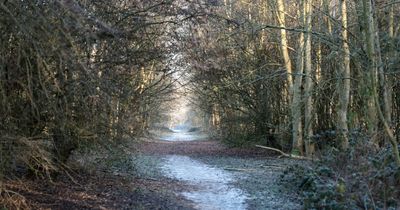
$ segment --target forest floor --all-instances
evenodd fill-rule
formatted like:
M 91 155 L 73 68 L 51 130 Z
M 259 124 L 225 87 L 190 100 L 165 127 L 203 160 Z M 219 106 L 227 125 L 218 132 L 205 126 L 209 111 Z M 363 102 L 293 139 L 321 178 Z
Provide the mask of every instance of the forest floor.
M 268 151 L 256 148 L 230 148 L 217 141 L 202 139 L 187 141 L 176 139 L 169 141 L 158 139 L 145 139 L 140 142 L 125 146 L 124 156 L 117 152 L 114 158 L 105 151 L 92 153 L 88 152 L 76 153 L 69 162 L 70 168 L 81 168 L 71 173 L 72 179 L 66 175 L 59 175 L 50 182 L 46 180 L 24 178 L 17 180 L 7 181 L 5 184 L 8 189 L 16 192 L 26 199 L 22 200 L 35 209 L 301 209 L 301 202 L 293 192 L 280 186 L 278 181 L 280 176 L 285 169 L 298 161 L 287 159 L 279 159 L 276 155 Z

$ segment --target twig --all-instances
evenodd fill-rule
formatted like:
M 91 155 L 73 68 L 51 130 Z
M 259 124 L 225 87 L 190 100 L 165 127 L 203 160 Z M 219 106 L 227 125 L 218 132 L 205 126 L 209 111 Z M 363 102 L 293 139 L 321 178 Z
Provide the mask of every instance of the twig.
M 1 191 L 5 193 L 9 195 L 7 196 L 15 195 L 20 197 L 24 199 L 25 197 L 19 193 L 18 192 L 6 189 L 4 189 Z

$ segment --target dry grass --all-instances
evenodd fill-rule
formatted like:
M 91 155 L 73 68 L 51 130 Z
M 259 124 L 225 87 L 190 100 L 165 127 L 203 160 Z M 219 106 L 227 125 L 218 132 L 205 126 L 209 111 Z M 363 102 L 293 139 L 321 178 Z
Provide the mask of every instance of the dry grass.
M 0 207 L 6 209 L 30 209 L 30 206 L 27 201 L 25 197 L 17 192 L 13 192 L 15 191 L 5 189 L 3 186 L 0 186 Z

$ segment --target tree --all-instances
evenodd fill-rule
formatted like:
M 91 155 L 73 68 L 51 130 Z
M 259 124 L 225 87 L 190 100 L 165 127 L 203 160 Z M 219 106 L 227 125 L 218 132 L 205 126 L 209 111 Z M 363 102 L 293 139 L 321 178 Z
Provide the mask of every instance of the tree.
M 304 53 L 305 57 L 304 61 L 305 63 L 304 67 L 305 69 L 304 74 L 305 72 L 305 85 L 304 89 L 305 103 L 305 111 L 304 115 L 305 119 L 305 132 L 306 152 L 307 156 L 311 156 L 314 152 L 312 141 L 313 131 L 313 124 L 314 120 L 313 113 L 313 106 L 314 108 L 313 99 L 314 73 L 312 65 L 311 50 L 312 52 L 311 45 L 311 41 L 312 35 L 311 37 L 312 23 L 312 0 L 305 0 L 305 6 L 304 4 L 306 21 L 305 26 L 305 48 Z
M 339 77 L 337 87 L 339 88 L 338 92 L 339 98 L 339 105 L 337 113 L 338 117 L 337 128 L 340 135 L 341 141 L 341 146 L 344 150 L 348 149 L 349 144 L 348 129 L 348 109 L 350 97 L 350 83 L 351 79 L 350 64 L 350 49 L 348 43 L 349 42 L 348 37 L 347 8 L 347 4 L 346 0 L 340 0 L 341 16 L 341 39 L 343 52 L 342 57 L 343 61 L 338 73 Z

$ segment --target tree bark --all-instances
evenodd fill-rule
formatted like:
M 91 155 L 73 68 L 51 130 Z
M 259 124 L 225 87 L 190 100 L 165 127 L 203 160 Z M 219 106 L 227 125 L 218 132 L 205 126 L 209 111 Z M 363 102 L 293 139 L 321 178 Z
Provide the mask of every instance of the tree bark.
M 293 81 L 292 69 L 292 65 L 289 54 L 288 47 L 288 43 L 286 31 L 285 10 L 284 0 L 277 0 L 277 4 L 278 8 L 277 14 L 278 24 L 281 29 L 280 30 L 280 38 L 281 44 L 280 42 L 281 51 L 285 69 L 287 74 L 287 87 L 290 93 L 292 89 Z M 289 102 L 291 97 L 289 95 Z
M 297 52 L 296 65 L 296 72 L 294 76 L 294 84 L 292 90 L 292 102 L 291 106 L 292 124 L 292 133 L 293 149 L 295 149 L 301 154 L 299 155 L 304 155 L 304 148 L 303 150 L 304 145 L 303 134 L 302 111 L 302 107 L 303 107 L 301 102 L 302 98 L 302 93 L 301 88 L 303 79 L 304 67 L 304 33 L 300 33 L 299 38 L 299 44 Z M 303 25 L 305 22 L 305 18 L 304 11 L 305 13 L 304 4 L 304 0 L 300 0 L 300 7 L 299 11 L 300 21 Z
M 343 150 L 347 150 L 349 145 L 348 132 L 348 109 L 350 97 L 350 79 L 351 75 L 350 62 L 350 51 L 348 43 L 347 8 L 347 4 L 346 0 L 340 0 L 341 8 L 341 14 L 342 18 L 341 23 L 342 24 L 341 31 L 342 44 L 343 56 L 343 61 L 339 73 L 340 77 L 338 80 L 339 105 L 337 115 L 338 115 L 337 126 L 338 131 L 341 142 L 341 147 Z
M 311 156 L 314 151 L 312 144 L 313 128 L 312 130 L 314 117 L 313 116 L 313 92 L 314 82 L 313 80 L 314 76 L 312 67 L 311 48 L 311 41 L 312 19 L 312 0 L 306 0 L 304 8 L 305 8 L 306 21 L 305 28 L 306 33 L 305 34 L 305 63 L 304 67 L 305 75 L 305 85 L 304 89 L 305 105 L 305 113 L 304 111 L 305 121 L 304 131 L 305 143 L 306 155 Z
M 376 94 L 376 88 L 372 88 L 376 86 L 377 63 L 375 47 L 375 36 L 374 21 L 372 4 L 371 0 L 363 0 L 362 5 L 364 24 L 365 29 L 364 34 L 366 51 L 368 62 L 368 69 L 365 75 L 365 84 L 366 94 L 365 99 L 367 104 L 366 111 L 366 122 L 368 129 L 369 134 L 372 140 L 376 139 L 377 125 L 377 113 L 376 106 L 374 98 Z

